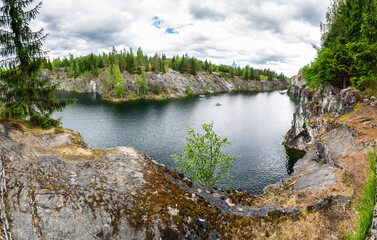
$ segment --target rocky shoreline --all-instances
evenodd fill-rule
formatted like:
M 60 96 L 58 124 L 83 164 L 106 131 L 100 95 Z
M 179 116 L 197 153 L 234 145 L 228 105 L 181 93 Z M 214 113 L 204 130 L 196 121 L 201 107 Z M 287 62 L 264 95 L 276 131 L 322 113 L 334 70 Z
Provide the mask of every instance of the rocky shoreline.
M 190 95 L 209 94 L 214 93 L 238 91 L 254 91 L 258 92 L 279 90 L 287 88 L 287 82 L 276 79 L 271 81 L 265 80 L 258 81 L 254 80 L 245 80 L 237 76 L 232 78 L 222 76 L 217 73 L 208 74 L 204 72 L 200 72 L 195 76 L 188 74 L 182 74 L 169 68 L 166 74 L 150 72 L 146 72 L 146 76 L 148 83 L 148 92 L 141 94 L 137 92 L 136 83 L 136 75 L 125 72 L 122 73 L 125 84 L 125 91 L 120 98 L 115 98 L 113 86 L 108 85 L 104 82 L 105 72 L 100 73 L 98 77 L 87 76 L 87 78 L 83 76 L 76 78 L 70 77 L 70 74 L 63 69 L 59 69 L 55 72 L 44 70 L 40 72 L 40 77 L 45 78 L 50 78 L 53 84 L 60 83 L 60 90 L 82 92 L 95 92 L 103 96 L 105 99 L 113 101 L 124 101 L 140 99 L 167 99 L 184 97 Z

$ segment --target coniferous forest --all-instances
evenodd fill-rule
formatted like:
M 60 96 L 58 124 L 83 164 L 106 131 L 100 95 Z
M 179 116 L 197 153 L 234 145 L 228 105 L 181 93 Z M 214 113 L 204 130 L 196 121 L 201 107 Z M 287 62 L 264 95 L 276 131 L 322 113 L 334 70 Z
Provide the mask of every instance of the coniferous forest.
M 303 74 L 309 86 L 323 86 L 328 83 L 330 83 L 341 88 L 344 88 L 352 85 L 360 90 L 371 89 L 376 89 L 377 84 L 376 80 L 377 74 L 377 33 L 376 29 L 377 23 L 377 1 L 361 0 L 346 1 L 332 0 L 330 7 L 326 15 L 326 23 L 321 24 L 322 37 L 320 47 L 316 47 L 318 54 L 315 61 L 303 68 Z
M 238 66 L 234 63 L 230 66 L 222 64 L 218 65 L 214 64 L 207 60 L 202 61 L 194 57 L 190 57 L 187 53 L 181 56 L 175 55 L 171 58 L 167 58 L 165 54 L 156 54 L 153 56 L 147 56 L 139 46 L 135 54 L 131 47 L 128 51 L 125 49 L 118 51 L 114 46 L 111 52 L 97 55 L 92 53 L 86 56 L 75 57 L 71 54 L 67 57 L 61 58 L 56 58 L 52 60 L 46 58 L 42 67 L 52 71 L 57 68 L 64 68 L 64 71 L 70 73 L 72 77 L 76 78 L 82 75 L 92 74 L 97 77 L 102 69 L 113 69 L 114 64 L 119 66 L 120 73 L 126 71 L 132 74 L 141 74 L 148 71 L 162 73 L 166 73 L 167 68 L 183 73 L 195 75 L 201 71 L 206 71 L 207 73 L 218 72 L 223 76 L 231 77 L 238 76 L 242 77 L 247 80 L 271 80 L 276 79 L 285 80 L 288 78 L 282 73 L 279 74 L 272 70 L 268 69 L 258 69 L 248 66 L 242 67 Z

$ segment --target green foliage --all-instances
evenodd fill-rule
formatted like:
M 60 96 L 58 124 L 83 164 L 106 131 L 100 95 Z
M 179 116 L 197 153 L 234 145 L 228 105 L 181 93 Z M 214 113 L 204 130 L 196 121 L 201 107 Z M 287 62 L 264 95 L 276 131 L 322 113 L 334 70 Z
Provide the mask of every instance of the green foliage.
M 112 69 L 113 78 L 114 92 L 116 97 L 119 98 L 121 97 L 124 91 L 125 87 L 125 85 L 123 77 L 121 73 L 118 65 L 114 65 Z
M 214 83 L 213 79 L 211 79 L 210 84 L 210 88 L 212 91 L 214 84 Z
M 213 122 L 211 123 L 202 125 L 205 134 L 197 133 L 192 129 L 188 127 L 188 137 L 186 138 L 187 142 L 185 145 L 184 155 L 180 154 L 172 156 L 177 166 L 178 170 L 183 172 L 194 180 L 208 186 L 214 187 L 216 184 L 226 182 L 228 183 L 232 176 L 230 176 L 230 171 L 237 159 L 237 155 L 230 156 L 221 152 L 221 148 L 231 143 L 226 138 L 222 139 L 213 131 Z
M 213 72 L 218 72 L 224 76 L 229 76 L 231 77 L 243 75 L 246 71 L 234 63 L 233 66 L 224 65 L 222 64 L 218 66 L 206 60 L 204 62 L 194 57 L 190 57 L 187 53 L 181 56 L 176 55 L 171 58 L 167 58 L 165 54 L 156 54 L 152 57 L 149 57 L 143 53 L 142 49 L 139 47 L 135 56 L 132 49 L 117 51 L 114 46 L 110 53 L 103 53 L 98 55 L 90 54 L 85 56 L 74 58 L 71 53 L 68 58 L 57 58 L 52 61 L 52 63 L 46 60 L 43 64 L 44 67 L 51 67 L 69 69 L 78 77 L 87 71 L 91 73 L 94 76 L 98 76 L 99 69 L 104 68 L 108 68 L 112 69 L 113 65 L 118 65 L 121 72 L 127 71 L 132 74 L 135 73 L 140 75 L 144 72 L 149 71 L 160 72 L 164 74 L 167 70 L 166 67 L 169 67 L 173 70 L 182 73 L 188 73 L 192 75 L 196 75 L 202 71 L 206 71 L 208 75 Z M 248 75 L 247 79 L 258 79 L 259 74 L 261 73 L 268 76 L 268 72 L 278 79 L 282 76 L 282 80 L 286 78 L 283 74 L 277 75 L 275 72 L 268 69 L 253 69 L 252 67 L 248 67 Z
M 35 114 L 34 116 L 30 118 L 31 121 L 36 123 L 36 124 L 44 129 L 47 129 L 51 127 L 59 127 L 61 125 L 61 121 L 59 118 L 58 120 L 52 119 L 48 117 L 43 116 L 39 114 Z
M 245 71 L 244 69 L 245 73 L 244 76 L 247 81 L 249 78 L 249 67 L 247 64 L 245 67 Z
M 162 89 L 161 82 L 156 80 L 153 82 L 153 93 L 157 95 L 161 94 L 162 93 Z
M 52 125 L 57 125 L 61 122 L 50 118 L 53 112 L 62 110 L 66 105 L 76 102 L 72 99 L 68 100 L 56 100 L 53 94 L 58 88 L 58 85 L 52 85 L 49 79 L 40 79 L 38 76 L 41 65 L 48 62 L 45 58 L 46 54 L 41 48 L 48 35 L 44 34 L 42 29 L 36 32 L 32 31 L 29 26 L 31 20 L 35 19 L 42 5 L 42 1 L 33 8 L 29 6 L 34 0 L 25 1 L 21 0 L 3 1 L 0 10 L 2 14 L 0 24 L 0 43 L 3 47 L 0 52 L 0 56 L 4 58 L 0 62 L 0 67 L 4 70 L 0 72 L 2 84 L 0 86 L 0 101 L 4 102 L 4 108 L 0 116 L 7 118 L 23 118 L 30 117 L 30 120 L 45 128 Z
M 343 1 L 337 0 L 333 0 L 327 14 L 325 24 L 321 24 L 322 36 L 321 48 L 317 48 L 318 54 L 314 62 L 307 66 L 303 70 L 303 74 L 309 86 L 319 86 L 328 83 L 344 88 L 351 84 L 361 90 L 365 90 L 365 79 L 373 77 L 376 82 L 375 76 L 377 72 L 377 1 L 363 0 L 347 0 Z
M 374 199 L 376 191 L 376 164 L 377 156 L 376 152 L 368 152 L 369 162 L 369 170 L 367 173 L 367 184 L 363 187 L 361 199 L 357 206 L 357 209 L 359 213 L 359 224 L 353 234 L 348 234 L 348 239 L 355 239 L 360 240 L 365 239 L 372 222 L 373 216 L 373 212 L 375 205 Z
M 190 63 L 190 73 L 195 76 L 197 73 L 196 67 L 196 63 L 194 58 L 191 58 Z
M 185 94 L 186 96 L 190 96 L 194 94 L 192 90 L 191 91 L 191 86 L 187 85 L 185 90 Z
M 228 78 L 228 74 L 224 72 L 220 72 L 219 75 L 220 77 L 224 78 Z
M 75 67 L 74 74 L 74 78 L 78 78 L 79 77 L 81 73 L 80 68 L 80 66 L 78 62 L 76 62 Z
M 64 131 L 62 127 L 61 126 L 57 126 L 55 129 L 54 133 L 56 134 L 63 133 L 64 133 Z
M 147 93 L 149 90 L 148 81 L 145 74 L 143 73 L 141 77 L 138 75 L 135 76 L 135 87 L 138 93 L 138 94 L 143 93 Z
M 103 86 L 107 91 L 110 90 L 112 81 L 111 75 L 109 71 L 110 70 L 106 70 L 102 75 L 101 77 L 101 81 Z
M 88 71 L 85 71 L 83 74 L 83 75 L 85 78 L 85 82 L 88 83 L 89 83 L 89 75 Z

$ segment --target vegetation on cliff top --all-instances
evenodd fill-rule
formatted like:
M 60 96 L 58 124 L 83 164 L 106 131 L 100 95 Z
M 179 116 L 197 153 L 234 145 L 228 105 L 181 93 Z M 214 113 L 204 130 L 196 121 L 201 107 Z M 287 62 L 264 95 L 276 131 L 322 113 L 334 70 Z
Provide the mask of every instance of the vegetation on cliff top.
M 92 54 L 85 56 L 75 57 L 71 54 L 63 59 L 57 58 L 52 61 L 46 58 L 43 67 L 53 71 L 57 68 L 64 68 L 64 71 L 69 73 L 71 77 L 75 78 L 90 73 L 94 76 L 98 76 L 102 69 L 112 69 L 113 65 L 118 65 L 121 72 L 126 71 L 131 74 L 141 74 L 149 71 L 161 73 L 166 73 L 168 67 L 179 72 L 194 75 L 201 71 L 206 71 L 207 73 L 218 72 L 223 76 L 232 77 L 237 76 L 242 77 L 246 80 L 271 80 L 276 79 L 285 80 L 289 79 L 283 73 L 279 74 L 272 70 L 268 69 L 258 69 L 247 66 L 242 68 L 234 63 L 230 66 L 221 64 L 217 65 L 205 60 L 204 62 L 194 57 L 189 57 L 187 53 L 181 56 L 176 55 L 171 58 L 167 58 L 165 54 L 160 55 L 156 53 L 152 58 L 143 53 L 143 50 L 139 47 L 135 55 L 131 47 L 128 52 L 125 48 L 119 52 L 113 47 L 112 51 L 108 53 L 103 53 L 98 55 Z
M 73 100 L 56 100 L 52 93 L 58 89 L 58 85 L 51 85 L 49 79 L 44 79 L 38 78 L 40 67 L 46 54 L 41 48 L 47 36 L 42 29 L 36 32 L 32 31 L 29 26 L 31 20 L 35 19 L 42 5 L 42 1 L 30 10 L 27 10 L 33 2 L 33 0 L 24 1 L 18 0 L 2 0 L 2 6 L 0 10 L 2 14 L 0 18 L 0 43 L 3 47 L 0 51 L 0 56 L 7 58 L 0 62 L 0 73 L 2 84 L 0 84 L 0 102 L 4 103 L 1 116 L 7 118 L 25 119 L 30 116 L 30 120 L 45 128 L 54 125 L 59 125 L 59 121 L 51 118 L 52 113 L 57 110 L 61 110 L 67 105 L 74 102 Z
M 376 88 L 377 82 L 377 1 L 363 0 L 332 0 L 326 16 L 326 23 L 321 23 L 322 38 L 320 47 L 316 47 L 318 51 L 317 58 L 311 64 L 304 67 L 303 74 L 309 86 L 322 86 L 328 83 L 344 88 L 351 85 L 361 90 L 368 88 Z

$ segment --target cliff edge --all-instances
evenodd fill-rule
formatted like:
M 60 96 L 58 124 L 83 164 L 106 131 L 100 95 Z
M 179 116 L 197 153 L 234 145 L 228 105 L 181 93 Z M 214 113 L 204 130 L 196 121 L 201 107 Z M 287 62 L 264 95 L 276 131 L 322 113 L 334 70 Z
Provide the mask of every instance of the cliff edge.
M 124 101 L 138 99 L 164 99 L 184 97 L 188 95 L 197 94 L 206 94 L 220 92 L 243 91 L 270 91 L 283 89 L 287 89 L 287 82 L 276 79 L 271 81 L 265 80 L 258 81 L 256 80 L 246 80 L 237 76 L 234 77 L 224 76 L 218 73 L 213 73 L 209 74 L 204 72 L 200 72 L 196 75 L 186 74 L 182 74 L 170 69 L 165 74 L 152 72 L 145 72 L 146 76 L 148 88 L 146 92 L 140 93 L 136 85 L 136 74 L 131 74 L 123 71 L 122 76 L 124 80 L 125 90 L 120 98 L 115 98 L 114 91 L 112 83 L 106 83 L 107 76 L 105 72 L 100 73 L 98 77 L 89 76 L 87 77 L 81 76 L 77 78 L 73 78 L 70 74 L 62 69 L 57 69 L 56 72 L 45 70 L 41 71 L 40 77 L 45 78 L 50 78 L 52 83 L 60 83 L 60 89 L 66 91 L 89 92 L 96 92 L 102 95 L 109 100 L 120 101 Z

